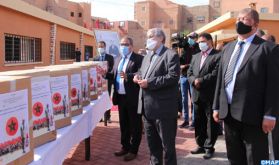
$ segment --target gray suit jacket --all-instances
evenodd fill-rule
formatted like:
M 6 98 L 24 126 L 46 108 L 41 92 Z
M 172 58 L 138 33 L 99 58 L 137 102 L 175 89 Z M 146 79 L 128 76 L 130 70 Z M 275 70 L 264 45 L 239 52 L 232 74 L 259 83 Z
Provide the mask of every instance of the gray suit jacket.
M 259 37 L 255 36 L 243 60 L 237 73 L 233 94 L 232 102 L 230 106 L 231 108 L 231 116 L 237 120 L 247 124 L 261 126 L 264 115 L 278 117 L 279 105 L 279 51 L 278 46 L 265 41 Z M 232 54 L 236 44 L 236 41 L 229 43 L 222 53 L 219 67 L 213 107 L 214 110 L 219 110 L 219 117 L 222 119 L 226 118 L 228 114 L 228 103 L 225 90 L 224 79 L 227 68 Z
M 150 55 L 145 56 L 141 67 L 139 73 L 143 78 L 147 79 L 148 84 L 148 88 L 144 89 L 140 89 L 139 99 L 138 112 L 139 114 L 143 110 L 146 118 L 150 119 L 154 119 L 173 118 L 177 117 L 178 105 L 178 96 L 179 92 L 178 88 L 178 84 L 180 72 L 179 56 L 175 52 L 171 50 L 164 46 L 158 57 L 152 66 L 151 70 L 147 76 L 147 72 L 151 61 Z

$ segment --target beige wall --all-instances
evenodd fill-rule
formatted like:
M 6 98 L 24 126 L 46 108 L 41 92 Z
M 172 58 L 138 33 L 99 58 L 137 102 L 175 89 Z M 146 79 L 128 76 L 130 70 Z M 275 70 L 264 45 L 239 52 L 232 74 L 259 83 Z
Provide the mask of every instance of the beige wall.
M 192 16 L 193 20 L 193 30 L 197 29 L 205 25 L 209 22 L 210 22 L 209 7 L 208 5 L 203 5 L 205 6 L 199 6 L 188 8 L 189 11 Z M 199 22 L 198 17 L 203 17 L 204 15 L 205 19 L 204 21 L 200 21 Z
M 249 7 L 249 5 L 251 2 L 256 3 L 256 9 L 259 13 L 261 8 L 266 7 L 268 8 L 268 13 L 272 13 L 279 12 L 278 9 L 279 11 L 278 3 L 279 5 L 279 0 L 255 0 L 251 1 L 243 0 L 232 0 L 234 1 L 228 0 L 222 0 L 221 5 L 221 12 L 222 14 L 226 13 L 230 11 L 237 11 L 242 9 L 245 8 Z M 275 8 L 276 7 L 278 8 Z
M 67 0 L 23 0 L 30 4 L 42 9 L 43 10 L 50 12 L 54 14 L 70 21 L 83 27 L 86 22 L 88 28 L 92 27 L 91 14 L 91 4 L 89 3 L 79 3 L 71 2 Z M 72 18 L 71 13 L 72 12 L 74 12 L 74 16 Z M 82 13 L 82 17 L 79 17 L 79 13 Z
M 139 2 L 135 3 L 134 9 L 135 15 L 134 17 L 137 22 L 145 29 L 150 29 L 148 28 L 152 27 L 154 16 L 155 5 L 154 2 L 150 1 L 141 1 L 143 2 Z
M 125 36 L 128 36 L 132 38 L 134 42 L 134 47 L 133 47 L 135 52 L 138 52 L 139 49 L 143 49 L 145 47 L 146 35 L 146 30 L 143 29 L 138 22 L 134 21 L 123 21 L 125 22 L 125 26 L 123 27 L 119 27 L 121 21 L 117 21 L 113 22 L 114 26 L 112 28 L 112 30 L 117 31 L 119 35 L 120 39 L 121 38 Z
M 0 70 L 6 70 L 25 69 L 29 69 L 34 67 L 34 65 L 49 65 L 50 63 L 49 50 L 50 44 L 49 46 L 50 36 L 50 25 L 47 21 L 37 20 L 30 16 L 25 15 L 15 11 L 0 6 L 0 32 L 1 30 L 0 37 L 1 35 L 0 40 L 2 46 L 0 46 L 0 53 L 1 51 L 0 60 Z M 5 57 L 5 39 L 4 35 L 5 33 L 23 36 L 39 38 L 42 40 L 42 63 L 31 64 L 25 65 L 20 65 L 16 66 L 12 64 L 8 65 L 4 65 Z
M 52 22 L 44 20 L 25 14 L 21 12 L 0 6 L 0 44 L 3 46 L 0 46 L 0 70 L 3 71 L 7 70 L 30 69 L 35 66 L 50 65 L 50 40 L 51 28 Z M 4 36 L 6 33 L 15 35 L 31 37 L 40 38 L 42 42 L 41 49 L 42 61 L 40 62 L 24 64 L 21 63 L 17 64 L 4 64 L 5 59 L 5 38 Z M 80 40 L 83 28 L 80 28 L 81 31 L 73 30 L 62 25 L 57 25 L 56 37 L 55 54 L 55 64 L 64 64 L 73 62 L 73 60 L 69 60 L 63 61 L 60 60 L 60 41 L 70 42 L 71 43 L 75 43 L 76 47 L 80 47 L 81 42 Z M 84 53 L 84 45 L 87 45 L 95 47 L 96 42 L 92 31 L 92 35 L 84 33 L 83 38 L 82 52 Z M 84 55 L 82 55 L 82 60 L 84 60 Z
M 74 61 L 72 60 L 60 60 L 60 43 L 61 41 L 65 42 L 74 43 L 76 48 L 80 48 L 80 33 L 77 32 L 73 30 L 59 26 L 57 26 L 56 46 L 56 56 L 55 63 L 58 64 L 66 64 L 71 63 Z

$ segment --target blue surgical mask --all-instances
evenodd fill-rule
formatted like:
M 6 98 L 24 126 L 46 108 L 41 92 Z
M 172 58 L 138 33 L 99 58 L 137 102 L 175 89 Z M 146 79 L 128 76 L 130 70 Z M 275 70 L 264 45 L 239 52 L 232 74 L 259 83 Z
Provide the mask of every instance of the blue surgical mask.
M 208 49 L 209 48 L 206 42 L 200 42 L 199 45 L 199 47 L 202 52 L 206 52 Z
M 126 58 L 124 57 L 128 57 L 127 56 L 130 52 L 129 47 L 127 46 L 120 46 L 120 55 L 121 53 L 122 57 Z
M 195 42 L 192 38 L 188 38 L 188 42 L 190 46 L 192 46 L 196 43 Z

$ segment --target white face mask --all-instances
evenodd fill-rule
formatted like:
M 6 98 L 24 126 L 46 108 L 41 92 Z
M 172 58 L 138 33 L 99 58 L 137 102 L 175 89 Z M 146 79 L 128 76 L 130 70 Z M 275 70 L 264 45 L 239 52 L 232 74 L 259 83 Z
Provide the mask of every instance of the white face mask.
M 146 49 L 147 56 L 148 55 L 152 55 L 153 54 L 153 50 Z
M 149 50 L 154 50 L 158 42 L 158 41 L 155 40 L 151 38 L 149 38 L 148 40 L 147 38 L 146 44 L 146 48 Z
M 100 55 L 104 53 L 105 53 L 105 49 L 103 48 L 98 48 L 98 51 Z
M 208 50 L 208 46 L 206 42 L 200 42 L 199 45 L 199 47 L 202 52 L 206 52 Z

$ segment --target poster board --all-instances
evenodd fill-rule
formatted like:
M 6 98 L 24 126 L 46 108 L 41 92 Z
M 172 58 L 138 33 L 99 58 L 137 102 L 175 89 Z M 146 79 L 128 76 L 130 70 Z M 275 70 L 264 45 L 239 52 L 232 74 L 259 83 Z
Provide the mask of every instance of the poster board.
M 116 31 L 100 30 L 94 30 L 97 42 L 101 41 L 105 41 L 106 45 L 106 53 L 110 54 L 110 55 L 114 56 L 114 58 L 118 56 L 119 54 L 120 39 L 118 33 Z

